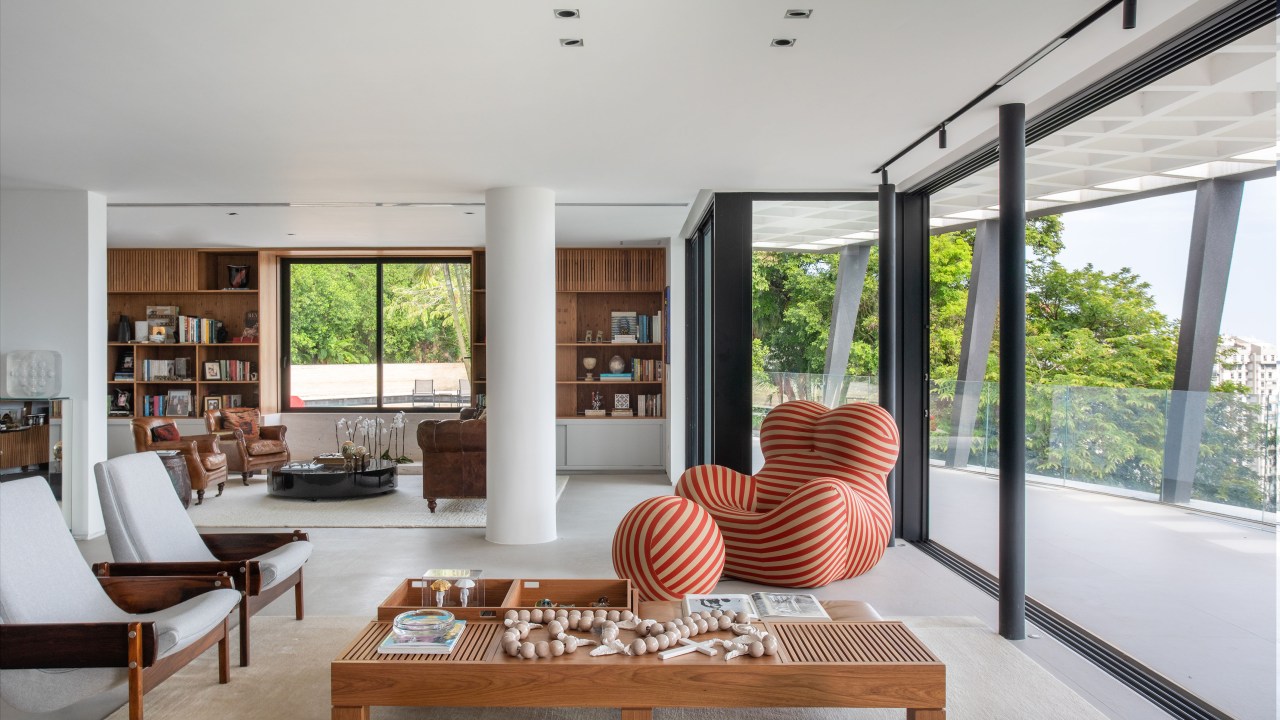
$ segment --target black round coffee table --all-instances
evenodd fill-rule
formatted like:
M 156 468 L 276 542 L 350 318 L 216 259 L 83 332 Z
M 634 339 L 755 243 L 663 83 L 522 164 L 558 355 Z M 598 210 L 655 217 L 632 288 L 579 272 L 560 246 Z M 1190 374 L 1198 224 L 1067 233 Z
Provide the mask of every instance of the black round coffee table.
M 314 500 L 321 499 L 350 498 L 379 495 L 395 491 L 397 486 L 396 462 L 387 460 L 369 461 L 362 469 L 348 469 L 326 466 L 292 463 L 271 471 L 268 480 L 268 492 L 271 496 Z

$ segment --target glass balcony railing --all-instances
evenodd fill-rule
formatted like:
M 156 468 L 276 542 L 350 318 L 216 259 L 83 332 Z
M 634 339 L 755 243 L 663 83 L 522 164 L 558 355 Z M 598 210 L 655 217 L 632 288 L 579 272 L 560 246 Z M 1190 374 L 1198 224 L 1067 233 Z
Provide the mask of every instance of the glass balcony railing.
M 1144 389 L 1030 385 L 1026 397 L 1026 473 L 1030 481 L 1085 488 L 1144 499 L 1168 502 L 1275 524 L 1277 473 L 1277 405 L 1260 397 L 1229 393 L 1196 393 Z M 942 466 L 986 473 L 998 473 L 998 386 L 994 383 L 964 383 L 952 381 L 932 384 L 930 407 L 930 461 Z
M 753 434 L 757 435 L 764 416 L 772 407 L 789 400 L 809 400 L 833 407 L 852 402 L 878 402 L 878 391 L 877 378 L 873 376 L 830 375 L 822 374 L 777 372 L 758 375 L 753 383 L 752 398 L 753 420 L 752 426 Z

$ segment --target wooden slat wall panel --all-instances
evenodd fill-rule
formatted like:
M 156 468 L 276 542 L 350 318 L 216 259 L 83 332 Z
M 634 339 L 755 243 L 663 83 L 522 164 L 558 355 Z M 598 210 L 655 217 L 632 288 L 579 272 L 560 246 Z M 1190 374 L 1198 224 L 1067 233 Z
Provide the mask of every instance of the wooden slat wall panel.
M 663 248 L 557 248 L 557 291 L 661 292 L 665 287 L 665 257 Z
M 199 289 L 199 259 L 197 251 L 184 249 L 113 249 L 108 251 L 108 292 L 137 292 L 193 291 Z

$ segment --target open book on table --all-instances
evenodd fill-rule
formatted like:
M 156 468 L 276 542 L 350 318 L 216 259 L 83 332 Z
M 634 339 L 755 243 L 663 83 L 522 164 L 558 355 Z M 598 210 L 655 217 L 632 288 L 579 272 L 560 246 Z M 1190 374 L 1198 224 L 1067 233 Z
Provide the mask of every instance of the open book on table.
M 686 595 L 682 603 L 682 609 L 687 614 L 700 611 L 717 610 L 737 612 L 745 611 L 754 619 L 782 618 L 787 619 L 812 619 L 831 620 L 815 595 L 809 594 L 768 591 L 749 594 L 728 594 Z

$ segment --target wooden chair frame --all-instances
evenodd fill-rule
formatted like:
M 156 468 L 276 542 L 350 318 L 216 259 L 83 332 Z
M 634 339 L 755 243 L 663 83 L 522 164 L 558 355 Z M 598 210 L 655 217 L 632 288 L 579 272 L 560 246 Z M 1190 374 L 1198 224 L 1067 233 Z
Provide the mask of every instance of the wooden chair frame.
M 128 668 L 129 720 L 143 720 L 143 695 L 214 645 L 218 645 L 219 684 L 229 683 L 228 616 L 221 624 L 181 651 L 157 660 L 158 648 L 154 622 L 27 624 L 0 624 L 0 669 L 47 669 Z M 103 589 L 117 606 L 128 613 L 148 613 L 169 607 L 202 593 L 229 586 L 230 576 L 205 574 L 186 574 L 162 577 L 122 577 L 100 578 Z
M 296 620 L 304 620 L 303 568 L 263 591 L 260 564 L 255 558 L 291 542 L 309 540 L 308 533 L 296 529 L 292 533 L 230 533 L 200 534 L 201 538 L 218 561 L 121 563 L 107 562 L 93 564 L 93 572 L 101 579 L 146 576 L 178 576 L 196 574 L 220 573 L 231 579 L 233 588 L 243 593 L 239 607 L 240 667 L 248 666 L 250 662 L 250 617 L 293 588 Z

